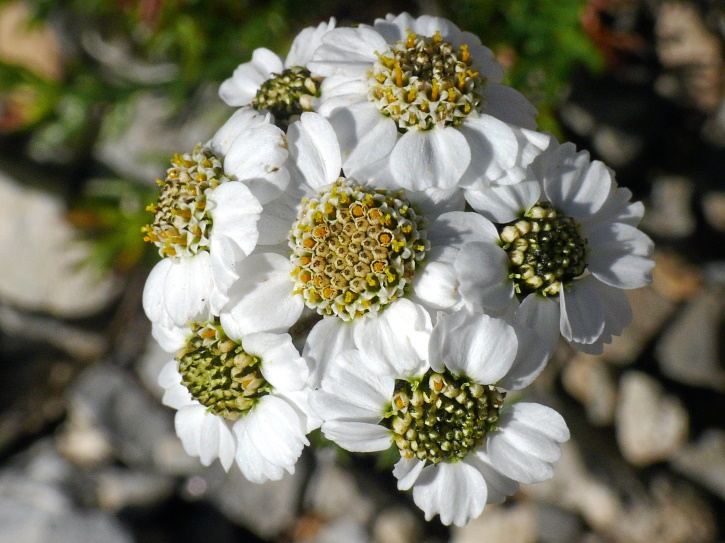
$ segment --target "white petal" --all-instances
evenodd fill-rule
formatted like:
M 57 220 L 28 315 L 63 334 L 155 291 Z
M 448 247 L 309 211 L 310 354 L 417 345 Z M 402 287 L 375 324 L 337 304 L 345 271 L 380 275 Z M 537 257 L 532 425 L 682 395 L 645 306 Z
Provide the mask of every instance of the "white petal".
M 409 201 L 416 206 L 428 220 L 432 222 L 438 218 L 441 214 L 451 212 L 461 212 L 465 209 L 466 203 L 463 192 L 460 188 L 456 187 L 449 189 L 442 189 L 433 187 L 422 192 L 417 192 L 409 191 L 407 194 Z
M 515 358 L 517 349 L 517 339 L 513 327 L 502 319 L 493 318 L 485 314 L 477 312 L 458 311 L 439 320 L 433 330 L 430 342 L 430 364 L 437 371 L 443 370 L 443 365 L 456 375 L 465 375 L 482 384 L 493 384 L 499 381 L 509 370 Z
M 385 360 L 393 367 L 402 373 L 413 372 L 422 367 L 427 359 L 428 347 L 428 341 L 432 327 L 429 314 L 420 306 L 406 299 L 398 299 L 377 316 L 367 316 L 354 323 L 354 340 L 357 348 L 371 357 Z
M 247 418 L 243 418 L 236 421 L 232 429 L 237 441 L 237 449 L 235 455 L 236 462 L 245 477 L 252 482 L 259 484 L 272 480 L 278 480 L 282 478 L 284 474 L 284 468 L 273 463 L 267 460 L 264 455 L 256 446 L 248 431 L 248 422 Z
M 504 85 L 493 83 L 487 83 L 484 88 L 485 98 L 485 105 L 484 109 L 486 113 L 506 123 L 532 130 L 537 129 L 535 118 L 538 113 L 537 109 L 522 94 L 511 87 Z
M 203 465 L 208 466 L 217 458 L 221 458 L 224 469 L 228 471 L 233 459 L 235 449 L 233 437 L 225 421 L 222 417 L 212 415 L 208 412 L 202 420 L 200 452 L 200 461 Z
M 244 252 L 233 242 L 228 238 L 219 235 L 211 239 L 209 248 L 211 269 L 214 285 L 209 302 L 209 309 L 212 315 L 218 315 L 222 308 L 228 301 L 228 291 L 231 286 L 238 278 L 235 268 L 236 264 L 246 256 Z
M 297 206 L 300 202 L 300 199 L 293 198 L 287 192 L 278 198 L 264 205 L 264 208 L 257 226 L 259 233 L 258 245 L 266 245 L 286 244 L 291 227 L 295 220 L 297 215 Z
M 551 354 L 550 346 L 543 341 L 536 331 L 532 328 L 524 326 L 518 322 L 514 322 L 514 328 L 518 343 L 516 357 L 512 366 L 504 378 L 499 381 L 498 386 L 508 390 L 520 390 L 532 383 L 543 370 Z M 554 320 L 553 325 L 558 321 Z
M 433 37 L 438 30 L 444 39 L 461 33 L 460 29 L 452 22 L 447 19 L 427 15 L 423 15 L 415 20 L 412 30 L 416 33 L 429 37 Z
M 594 290 L 603 306 L 605 317 L 605 325 L 601 336 L 594 342 L 590 344 L 571 342 L 572 346 L 579 350 L 589 354 L 597 355 L 602 353 L 604 344 L 612 342 L 612 336 L 620 335 L 624 329 L 632 320 L 633 316 L 631 306 L 625 292 L 621 289 L 607 285 L 599 281 L 593 276 L 588 276 L 581 280 Z
M 489 435 L 487 442 L 487 451 L 492 464 L 499 472 L 512 479 L 525 484 L 531 484 L 548 479 L 553 475 L 553 464 L 561 454 L 559 444 L 569 439 L 569 431 L 562 417 L 554 410 L 539 404 L 529 403 L 517 403 L 502 412 L 499 421 L 499 430 Z
M 354 452 L 369 452 L 380 451 L 388 449 L 392 442 L 391 431 L 380 425 L 368 422 L 345 421 L 339 420 L 324 421 L 321 427 L 322 431 L 326 438 L 333 441 L 346 450 Z
M 470 189 L 465 191 L 465 198 L 471 206 L 489 220 L 500 223 L 510 222 L 520 217 L 538 201 L 541 194 L 540 184 L 536 181 L 524 181 L 511 185 L 491 186 L 486 189 L 480 190 Z
M 242 106 L 250 104 L 260 86 L 274 73 L 281 73 L 283 68 L 281 60 L 276 54 L 265 48 L 259 48 L 254 51 L 250 62 L 242 64 L 235 69 L 231 78 L 224 81 L 220 87 L 219 92 L 220 97 L 230 106 Z
M 397 486 L 399 490 L 404 491 L 410 489 L 416 481 L 425 466 L 425 462 L 417 459 L 418 458 L 408 459 L 402 458 L 394 465 L 393 474 L 398 480 Z
M 229 291 L 229 302 L 220 315 L 222 326 L 230 337 L 236 339 L 255 332 L 286 332 L 298 319 L 304 306 L 301 296 L 292 296 L 293 283 L 290 277 L 291 265 L 288 259 L 273 253 L 260 253 L 249 256 L 239 264 L 237 270 L 240 278 Z
M 653 250 L 653 242 L 648 236 L 633 226 L 621 223 L 611 223 L 602 225 L 588 233 L 587 239 L 590 252 L 587 257 L 587 266 L 593 275 L 603 282 L 612 286 L 627 289 L 639 288 L 652 282 L 651 272 L 655 262 L 649 258 Z
M 265 459 L 270 463 L 293 473 L 296 462 L 300 456 L 305 445 L 310 445 L 304 434 L 300 419 L 297 413 L 284 399 L 271 395 L 262 397 L 246 417 L 246 431 L 248 436 Z
M 308 335 L 303 351 L 303 357 L 312 363 L 310 381 L 313 387 L 318 385 L 332 360 L 341 352 L 355 348 L 352 323 L 347 323 L 336 317 L 327 317 L 316 323 Z
M 201 251 L 192 257 L 188 258 L 180 258 L 169 267 L 164 286 L 163 298 L 166 311 L 176 325 L 182 326 L 190 320 L 199 320 L 206 314 L 207 305 L 214 288 L 210 257 L 208 251 Z
M 468 117 L 460 128 L 460 132 L 465 138 L 469 147 L 476 150 L 471 161 L 471 168 L 475 169 L 477 175 L 467 176 L 473 178 L 482 177 L 492 181 L 499 178 L 507 170 L 514 166 L 519 152 L 519 143 L 513 128 L 501 121 L 489 115 L 484 114 L 477 117 Z
M 516 320 L 524 326 L 535 330 L 538 338 L 542 341 L 547 350 L 552 354 L 558 342 L 560 334 L 560 311 L 559 304 L 553 299 L 541 296 L 530 294 L 524 298 L 516 312 Z
M 601 209 L 609 196 L 613 182 L 610 170 L 600 161 L 591 162 L 588 151 L 576 152 L 575 146 L 570 143 L 566 143 L 555 149 L 551 148 L 540 155 L 543 162 L 543 184 L 547 197 L 555 208 L 574 218 L 582 218 L 592 215 Z
M 342 155 L 342 164 L 346 174 L 352 177 L 361 169 L 389 155 L 396 143 L 398 137 L 395 122 L 381 114 L 375 105 L 369 102 L 358 102 L 347 107 L 335 109 L 329 116 L 329 120 L 334 128 L 338 138 Z
M 395 378 L 399 375 L 385 362 L 358 350 L 350 350 L 342 353 L 334 359 L 322 381 L 321 387 L 324 394 L 311 400 L 314 409 L 325 419 L 354 419 L 375 423 L 379 422 L 383 416 L 385 407 L 391 400 L 394 392 Z
M 313 61 L 308 63 L 308 68 L 313 72 L 326 76 L 339 74 L 343 75 L 364 77 L 376 58 L 376 52 L 383 53 L 389 50 L 383 37 L 371 28 L 363 25 L 357 28 L 337 28 L 325 34 L 322 38 L 323 45 L 318 48 L 313 56 Z
M 170 258 L 162 258 L 152 269 L 144 285 L 142 300 L 144 311 L 148 319 L 153 323 L 160 323 L 169 326 L 173 326 L 165 308 L 164 297 L 164 286 L 169 269 L 174 265 Z
M 509 258 L 507 254 L 501 247 L 489 242 L 469 242 L 462 247 L 456 258 L 454 265 L 460 285 L 459 291 L 463 300 L 474 307 L 491 309 L 495 311 L 503 310 L 511 304 L 514 294 L 514 284 L 509 278 Z
M 179 327 L 172 324 L 166 326 L 159 323 L 152 323 L 152 335 L 164 351 L 171 353 L 175 353 L 180 349 L 185 346 L 189 330 L 188 326 Z
M 317 392 L 306 387 L 301 390 L 284 392 L 284 399 L 296 410 L 301 422 L 303 433 L 307 434 L 312 431 L 319 428 L 323 421 L 322 417 L 319 417 L 310 404 L 311 396 Z
M 249 255 L 256 245 L 258 237 L 257 222 L 262 211 L 262 205 L 252 194 L 249 188 L 240 182 L 229 182 L 219 186 L 209 195 L 208 200 L 212 205 L 210 211 L 213 221 L 213 226 L 211 235 L 212 239 L 220 235 L 230 239 L 242 250 L 245 255 Z
M 367 96 L 367 82 L 358 78 L 352 78 L 338 75 L 325 78 L 320 88 L 321 96 L 319 105 L 315 110 L 327 118 L 338 108 L 347 108 L 355 104 L 364 103 L 369 103 Z
M 302 177 L 298 182 L 305 183 L 314 190 L 336 181 L 340 175 L 341 165 L 340 147 L 334 130 L 330 123 L 317 113 L 303 113 L 299 121 L 294 122 L 288 129 L 287 138 L 290 153 L 296 164 L 297 170 Z
M 258 112 L 250 107 L 243 107 L 235 112 L 216 133 L 209 143 L 210 148 L 219 157 L 225 157 L 229 149 L 238 136 L 256 127 L 267 124 L 271 122 L 268 114 Z
M 305 386 L 309 372 L 306 363 L 292 343 L 291 337 L 287 334 L 253 333 L 242 337 L 242 347 L 248 354 L 258 356 L 261 360 L 261 370 L 264 377 L 275 389 L 283 392 L 300 390 Z
M 440 515 L 441 522 L 446 525 L 454 524 L 458 526 L 464 526 L 470 519 L 479 517 L 485 506 L 487 499 L 487 489 L 486 482 L 481 474 L 477 469 L 465 462 L 449 463 L 445 461 L 435 465 L 428 466 L 423 470 L 413 488 L 413 497 L 416 505 L 424 511 L 426 520 L 431 520 L 436 514 Z
M 459 285 L 456 272 L 449 255 L 453 253 L 453 260 L 458 251 L 450 247 L 434 247 L 428 252 L 425 265 L 421 270 L 416 272 L 414 284 L 414 290 L 416 297 L 428 307 L 441 310 L 455 307 L 460 303 L 460 296 L 458 292 Z
M 163 404 L 178 410 L 187 406 L 196 404 L 187 388 L 181 384 L 182 378 L 177 368 L 178 365 L 176 360 L 170 360 L 162 369 L 159 375 L 158 380 L 159 385 L 165 390 L 162 400 Z
M 316 27 L 308 27 L 304 29 L 295 37 L 285 61 L 285 68 L 291 68 L 297 66 L 305 67 L 309 61 L 310 62 L 315 51 L 322 44 L 322 37 L 329 31 L 335 28 L 336 24 L 336 19 L 332 16 L 328 22 L 322 22 Z
M 206 412 L 206 408 L 197 402 L 181 408 L 175 415 L 175 428 L 177 436 L 179 437 L 186 452 L 191 456 L 197 457 L 200 455 L 202 443 L 201 441 L 202 433 L 202 429 L 205 417 L 215 417 L 217 416 Z
M 289 182 L 289 173 L 284 164 L 288 155 L 284 132 L 272 124 L 263 124 L 246 131 L 238 136 L 230 145 L 224 160 L 224 169 L 227 174 L 235 176 L 237 180 L 243 181 L 261 204 L 267 203 L 282 194 Z
M 397 182 L 404 188 L 421 191 L 432 187 L 441 188 L 451 188 L 459 181 L 471 161 L 471 151 L 465 137 L 456 129 L 451 127 L 437 127 L 427 131 L 408 131 L 398 141 L 391 153 L 391 170 Z
M 376 19 L 374 23 L 373 28 L 385 38 L 388 43 L 392 44 L 403 39 L 407 36 L 407 31 L 414 28 L 415 20 L 410 14 L 404 12 L 396 16 L 392 16 L 392 14 L 388 14 L 385 19 Z
M 497 229 L 489 220 L 475 213 L 469 212 L 455 211 L 442 214 L 434 221 L 428 229 L 428 238 L 433 246 L 455 247 L 459 248 L 464 244 L 471 241 L 486 241 L 495 242 L 500 238 Z
M 587 344 L 592 343 L 600 337 L 604 329 L 604 311 L 599 297 L 588 284 L 580 281 L 575 281 L 569 286 L 562 289 L 559 296 L 560 304 L 560 332 L 567 340 Z
M 463 461 L 475 467 L 482 475 L 486 483 L 488 492 L 487 497 L 487 503 L 502 503 L 507 497 L 516 493 L 519 487 L 519 483 L 497 471 L 492 464 L 488 456 L 484 451 L 479 449 L 473 454 L 469 454 Z

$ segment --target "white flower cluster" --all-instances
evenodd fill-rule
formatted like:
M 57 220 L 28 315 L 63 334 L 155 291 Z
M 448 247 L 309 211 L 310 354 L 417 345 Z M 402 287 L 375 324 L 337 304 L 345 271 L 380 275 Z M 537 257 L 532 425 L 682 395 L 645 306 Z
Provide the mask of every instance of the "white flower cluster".
M 393 473 L 429 519 L 438 514 L 443 523 L 462 525 L 481 514 L 486 503 L 499 502 L 525 484 L 547 480 L 570 432 L 559 413 L 536 403 L 506 404 L 506 392 L 522 390 L 540 374 L 561 335 L 572 347 L 595 354 L 628 324 L 632 314 L 624 291 L 650 283 L 652 241 L 636 227 L 644 211 L 605 165 L 535 129 L 535 109 L 519 92 L 501 84 L 502 70 L 478 38 L 442 18 L 402 14 L 352 28 L 335 28 L 335 20 L 301 31 L 285 61 L 261 48 L 223 84 L 219 93 L 228 104 L 241 107 L 209 142 L 173 159 L 145 235 L 164 257 L 151 272 L 144 291 L 144 307 L 159 343 L 175 355 L 160 375 L 166 404 L 177 409 L 176 430 L 188 453 L 207 465 L 218 457 L 226 470 L 235 462 L 250 481 L 265 482 L 292 472 L 313 428 L 349 451 L 366 452 L 397 448 L 401 456 Z

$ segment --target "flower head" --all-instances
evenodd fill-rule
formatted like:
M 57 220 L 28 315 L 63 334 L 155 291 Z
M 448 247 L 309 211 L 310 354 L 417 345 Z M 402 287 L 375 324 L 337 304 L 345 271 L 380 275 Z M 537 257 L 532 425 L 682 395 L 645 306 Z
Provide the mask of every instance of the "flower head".
M 154 214 L 153 222 L 144 228 L 145 239 L 157 246 L 162 259 L 153 269 L 144 288 L 144 310 L 154 324 L 166 326 L 183 326 L 190 320 L 202 320 L 218 313 L 228 299 L 227 292 L 237 277 L 235 265 L 254 251 L 259 235 L 257 225 L 264 202 L 286 187 L 289 175 L 283 164 L 287 156 L 283 132 L 270 123 L 270 118 L 247 108 L 237 111 L 206 145 L 198 145 L 193 152 L 174 156 L 164 180 L 158 180 L 161 190 L 158 202 L 148 207 Z
M 480 515 L 486 503 L 499 502 L 516 490 L 520 482 L 531 483 L 548 479 L 553 473 L 552 464 L 560 455 L 558 444 L 568 439 L 569 433 L 563 420 L 555 411 L 537 404 L 520 403 L 504 408 L 505 390 L 518 390 L 531 382 L 542 369 L 547 357 L 537 346 L 536 332 L 478 312 L 459 311 L 441 318 L 430 335 L 427 353 L 412 366 L 402 364 L 393 356 L 356 350 L 343 352 L 336 358 L 322 382 L 320 391 L 311 398 L 312 406 L 324 420 L 322 430 L 326 436 L 348 450 L 366 452 L 386 449 L 393 443 L 402 456 L 394 471 L 400 490 L 412 488 L 415 503 L 424 510 L 427 520 L 440 513 L 442 523 L 462 525 Z
M 515 90 L 500 84 L 503 72 L 491 53 L 474 35 L 462 31 L 445 19 L 425 16 L 415 19 L 404 13 L 377 20 L 374 25 L 335 29 L 326 34 L 309 65 L 311 69 L 327 77 L 323 83 L 319 111 L 329 118 L 339 135 L 345 156 L 343 167 L 346 173 L 353 176 L 376 161 L 388 162 L 396 183 L 407 189 L 452 188 L 465 179 L 471 183 L 513 168 L 519 144 L 518 128 L 535 128 L 535 108 Z
M 305 435 L 320 424 L 308 408 L 307 399 L 311 390 L 307 382 L 309 373 L 306 364 L 294 347 L 289 335 L 253 334 L 239 340 L 229 338 L 217 319 L 200 323 L 192 323 L 186 333 L 177 337 L 179 349 L 177 357 L 166 365 L 159 376 L 159 384 L 165 388 L 164 403 L 178 410 L 175 417 L 176 430 L 188 454 L 199 457 L 205 466 L 218 457 L 227 471 L 235 459 L 243 474 L 254 483 L 280 479 L 285 471 L 292 473 L 304 446 L 309 444 Z
M 335 27 L 336 20 L 332 17 L 329 22 L 320 23 L 317 27 L 309 27 L 302 30 L 292 43 L 291 49 L 284 62 L 275 53 L 265 48 L 256 49 L 253 53 L 251 61 L 240 65 L 234 72 L 232 77 L 223 82 L 219 90 L 221 98 L 228 104 L 234 106 L 250 106 L 256 110 L 267 110 L 274 116 L 275 124 L 284 129 L 304 111 L 312 111 L 314 102 L 320 95 L 321 77 L 312 74 L 307 66 L 315 49 L 320 45 L 322 36 Z
M 473 208 L 496 223 L 492 224 L 485 219 L 488 229 L 476 242 L 465 246 L 455 264 L 457 268 L 481 267 L 483 271 L 480 275 L 459 274 L 462 296 L 472 305 L 493 310 L 516 309 L 523 319 L 536 328 L 553 349 L 560 332 L 575 348 L 596 354 L 631 321 L 631 311 L 623 289 L 639 288 L 651 282 L 652 241 L 636 227 L 643 213 L 642 204 L 630 202 L 631 192 L 617 186 L 611 171 L 599 161 L 591 161 L 586 151 L 578 152 L 572 144 L 560 145 L 553 143 L 529 165 L 527 179 L 520 183 L 481 190 L 466 190 L 466 197 Z M 489 276 L 509 279 L 493 284 L 487 280 Z

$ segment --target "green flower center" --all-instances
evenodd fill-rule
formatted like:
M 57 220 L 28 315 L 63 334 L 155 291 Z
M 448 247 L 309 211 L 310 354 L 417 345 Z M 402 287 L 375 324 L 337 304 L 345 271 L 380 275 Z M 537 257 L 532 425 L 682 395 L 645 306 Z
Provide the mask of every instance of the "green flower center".
M 433 463 L 457 461 L 465 457 L 468 452 L 481 446 L 487 433 L 497 430 L 496 425 L 506 392 L 499 392 L 494 386 L 478 384 L 465 377 L 456 377 L 447 370 L 439 374 L 431 369 L 418 381 L 397 380 L 390 410 L 385 415 L 381 424 L 392 431 L 394 439 L 402 457 L 408 459 L 416 458 Z
M 257 110 L 266 109 L 274 115 L 276 125 L 284 129 L 300 115 L 306 111 L 312 111 L 312 99 L 320 96 L 320 80 L 312 77 L 310 71 L 302 67 L 296 66 L 285 70 L 280 74 L 274 74 L 262 84 L 251 104 L 253 108 Z
M 409 32 L 407 39 L 392 45 L 390 51 L 378 55 L 372 70 L 368 74 L 368 99 L 377 105 L 381 112 L 395 120 L 401 133 L 411 129 L 427 130 L 437 126 L 460 125 L 471 111 L 479 110 L 483 102 L 482 90 L 485 80 L 474 69 L 468 46 L 462 45 L 458 48 L 442 39 L 439 31 L 432 38 L 422 37 Z
M 511 262 L 510 275 L 517 293 L 522 294 L 536 293 L 546 296 L 558 295 L 564 284 L 582 275 L 586 269 L 587 241 L 581 236 L 578 224 L 573 218 L 562 216 L 547 203 L 537 203 L 522 219 L 509 224 L 500 229 L 501 246 L 507 251 Z
M 352 181 L 342 178 L 314 198 L 302 200 L 297 218 L 290 233 L 291 260 L 294 265 L 292 276 L 295 283 L 294 293 L 302 295 L 308 307 L 315 309 L 322 315 L 335 315 L 347 321 L 369 312 L 376 313 L 404 294 L 429 246 L 426 236 L 424 219 L 416 214 L 402 192 L 377 191 L 355 185 Z
M 192 334 L 183 350 L 177 357 L 182 383 L 189 391 L 193 398 L 206 407 L 208 411 L 233 421 L 244 415 L 254 406 L 258 399 L 272 391 L 272 386 L 266 381 L 261 372 L 261 359 L 245 352 L 240 345 L 226 336 L 217 319 L 213 322 L 192 325 Z
M 207 197 L 220 184 L 231 180 L 224 175 L 221 161 L 208 149 L 198 144 L 193 152 L 182 155 L 175 154 L 171 161 L 172 167 L 168 169 L 165 180 L 157 179 L 157 183 L 161 186 L 161 192 L 157 203 L 148 206 L 147 210 L 155 213 L 153 222 L 141 229 L 146 234 L 144 240 L 157 246 L 161 257 L 189 257 L 209 248 L 209 238 L 212 226 L 211 216 L 207 212 Z

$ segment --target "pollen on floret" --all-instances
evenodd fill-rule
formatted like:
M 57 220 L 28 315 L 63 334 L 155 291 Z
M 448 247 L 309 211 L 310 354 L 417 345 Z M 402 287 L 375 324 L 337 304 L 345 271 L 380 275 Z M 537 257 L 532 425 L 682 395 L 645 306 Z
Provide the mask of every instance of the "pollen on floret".
M 295 283 L 294 292 L 302 295 L 307 306 L 316 310 L 322 315 L 333 315 L 347 321 L 370 312 L 376 313 L 409 290 L 415 272 L 429 248 L 425 230 L 426 221 L 413 211 L 402 192 L 374 191 L 358 186 L 351 180 L 340 178 L 336 183 L 320 191 L 317 197 L 304 200 L 289 236 L 289 245 L 292 250 L 291 259 L 294 269 L 291 275 Z M 321 208 L 330 211 L 320 215 L 316 210 Z

